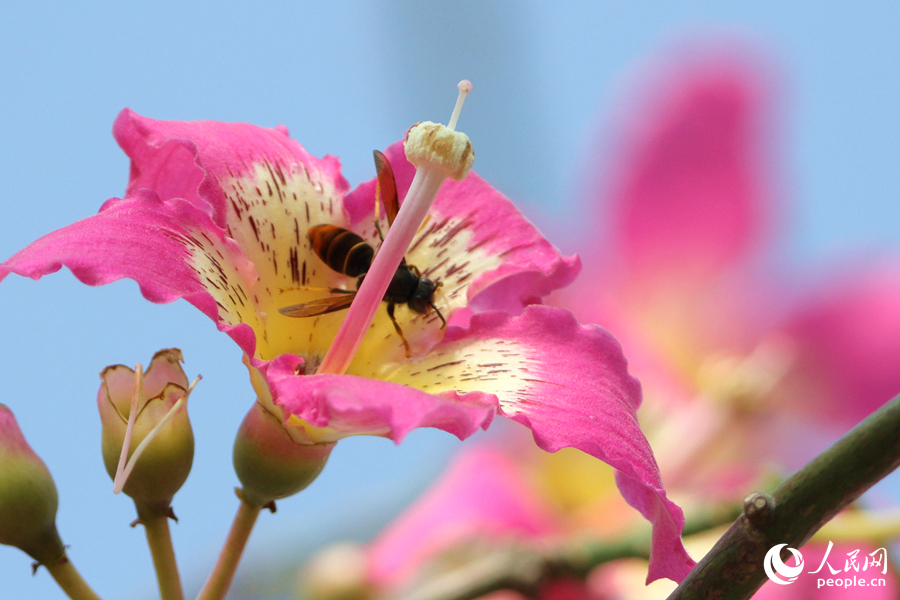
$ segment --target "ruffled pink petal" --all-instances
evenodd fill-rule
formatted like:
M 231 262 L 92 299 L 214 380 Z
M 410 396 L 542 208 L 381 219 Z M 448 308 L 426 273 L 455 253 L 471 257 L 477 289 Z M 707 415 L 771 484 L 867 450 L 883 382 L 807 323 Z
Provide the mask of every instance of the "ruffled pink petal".
M 615 153 L 618 157 L 611 170 L 612 227 L 617 253 L 629 271 L 665 278 L 709 277 L 748 255 L 760 239 L 769 207 L 770 179 L 761 154 L 768 91 L 758 69 L 730 50 L 730 56 L 694 60 L 681 65 L 663 64 L 651 70 L 653 85 L 641 90 L 644 101 L 629 105 L 620 137 L 628 144 Z
M 478 445 L 457 455 L 439 481 L 375 539 L 367 548 L 370 579 L 382 589 L 404 582 L 423 563 L 438 553 L 464 541 L 497 540 L 540 537 L 558 531 L 559 527 L 549 511 L 536 500 L 536 495 L 526 484 L 517 466 L 503 453 L 489 446 Z
M 80 281 L 89 285 L 103 285 L 122 278 L 130 278 L 137 281 L 144 297 L 154 302 L 163 303 L 186 297 L 215 319 L 212 303 L 188 262 L 189 254 L 182 240 L 192 226 L 201 223 L 204 216 L 188 203 L 183 201 L 162 202 L 153 191 L 143 190 L 124 200 L 112 199 L 103 206 L 98 214 L 53 232 L 37 240 L 0 265 L 0 279 L 10 272 L 36 279 L 67 266 Z
M 138 190 L 125 199 L 111 199 L 102 206 L 99 213 L 53 232 L 37 240 L 0 265 L 0 281 L 10 272 L 36 279 L 59 270 L 63 266 L 67 266 L 80 281 L 89 285 L 103 285 L 122 278 L 130 278 L 137 282 L 144 297 L 153 302 L 167 303 L 183 297 L 216 322 L 220 329 L 232 336 L 244 350 L 252 354 L 256 341 L 249 327 L 220 319 L 220 305 L 210 293 L 210 287 L 201 284 L 203 276 L 193 259 L 205 244 L 223 253 L 218 258 L 225 264 L 227 258 L 244 269 L 244 260 L 237 248 L 222 236 L 221 230 L 211 222 L 209 216 L 181 198 L 162 202 L 152 190 Z
M 900 270 L 891 266 L 844 278 L 833 284 L 801 309 L 785 328 L 797 344 L 797 358 L 783 401 L 798 403 L 814 414 L 840 422 L 844 426 L 851 426 L 900 393 Z
M 465 180 L 458 182 L 450 180 L 445 182 L 421 231 L 410 247 L 407 257 L 414 265 L 416 254 L 430 248 L 435 256 L 428 264 L 417 265 L 430 277 L 444 283 L 443 293 L 472 301 L 482 310 L 494 309 L 519 314 L 525 305 L 537 302 L 551 291 L 572 283 L 580 268 L 578 256 L 564 257 L 523 217 L 509 200 L 475 173 L 471 171 Z M 372 217 L 375 194 L 375 179 L 360 185 L 346 197 L 345 204 L 351 220 L 356 223 Z M 386 148 L 384 153 L 392 165 L 401 199 L 406 195 L 415 173 L 415 168 L 406 159 L 401 141 Z M 493 286 L 502 279 L 503 285 Z
M 495 399 L 481 396 L 459 401 L 445 399 L 399 384 L 349 375 L 297 375 L 298 367 L 302 367 L 302 359 L 294 355 L 284 354 L 267 364 L 260 364 L 269 385 L 275 404 L 314 427 L 325 428 L 334 432 L 334 439 L 359 434 L 379 435 L 388 437 L 398 443 L 412 430 L 421 427 L 434 427 L 448 432 L 462 439 L 471 435 L 480 428 L 485 429 L 489 426 L 497 409 Z
M 340 163 L 333 155 L 318 159 L 309 154 L 299 143 L 289 137 L 287 129 L 282 126 L 270 129 L 242 123 L 225 123 L 214 121 L 162 121 L 141 116 L 125 108 L 117 117 L 113 130 L 115 138 L 132 161 L 128 192 L 143 188 L 154 189 L 163 200 L 183 198 L 207 204 L 214 221 L 220 227 L 227 228 L 235 218 L 240 216 L 241 209 L 225 183 L 236 178 L 254 178 L 261 166 L 270 176 L 266 183 L 273 188 L 286 184 L 289 176 L 297 172 L 304 173 L 310 180 L 328 182 L 341 194 L 350 188 L 340 172 Z M 270 196 L 276 189 L 261 190 Z

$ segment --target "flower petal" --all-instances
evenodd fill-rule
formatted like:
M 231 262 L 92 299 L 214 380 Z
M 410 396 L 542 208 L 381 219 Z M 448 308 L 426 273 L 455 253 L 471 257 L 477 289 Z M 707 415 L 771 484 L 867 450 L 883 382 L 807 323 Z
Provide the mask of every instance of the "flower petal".
M 102 206 L 99 213 L 51 233 L 34 242 L 0 265 L 0 281 L 10 272 L 36 279 L 67 266 L 80 281 L 89 285 L 103 285 L 122 278 L 129 278 L 137 281 L 144 297 L 153 302 L 166 303 L 183 297 L 196 306 L 236 340 L 246 352 L 253 353 L 255 343 L 253 335 L 242 324 L 256 324 L 257 314 L 245 301 L 256 277 L 254 270 L 233 242 L 224 237 L 220 229 L 212 223 L 208 215 L 189 202 L 178 198 L 162 202 L 153 190 L 137 190 L 125 199 L 111 199 Z
M 109 201 L 98 215 L 49 235 L 13 257 L 0 270 L 0 277 L 11 271 L 35 278 L 68 265 L 83 282 L 98 285 L 123 277 L 135 278 L 148 300 L 165 303 L 184 296 L 230 333 L 247 354 L 270 358 L 289 350 L 311 356 L 324 353 L 342 318 L 339 313 L 302 321 L 282 316 L 276 309 L 321 296 L 323 292 L 305 289 L 345 286 L 345 278 L 324 266 L 310 248 L 306 233 L 310 225 L 326 222 L 349 226 L 342 207 L 342 196 L 347 187 L 336 158 L 314 159 L 282 129 L 266 129 L 238 123 L 159 121 L 142 117 L 126 109 L 119 116 L 113 129 L 120 144 L 133 161 L 127 199 Z
M 497 409 L 496 400 L 479 395 L 461 402 L 435 396 L 403 385 L 350 375 L 298 375 L 298 367 L 302 368 L 302 359 L 294 355 L 284 354 L 267 364 L 260 364 L 260 369 L 266 377 L 275 404 L 283 408 L 287 415 L 286 424 L 306 428 L 310 426 L 316 430 L 312 441 L 319 442 L 333 441 L 351 435 L 378 435 L 388 437 L 398 443 L 413 429 L 421 427 L 436 427 L 463 439 L 471 435 L 480 428 L 486 429 L 490 424 Z
M 121 147 L 133 161 L 127 192 L 142 188 L 154 189 L 164 201 L 175 197 L 202 202 L 208 206 L 214 221 L 240 242 L 245 241 L 235 234 L 243 233 L 248 242 L 252 233 L 244 229 L 251 217 L 259 213 L 264 216 L 255 219 L 260 230 L 265 229 L 266 207 L 272 202 L 281 204 L 313 190 L 327 202 L 337 200 L 350 188 L 341 174 L 339 161 L 333 155 L 318 159 L 309 154 L 299 143 L 289 137 L 287 129 L 282 126 L 270 129 L 243 123 L 225 123 L 214 121 L 162 121 L 141 116 L 125 108 L 116 119 L 113 132 Z
M 180 298 L 195 298 L 205 292 L 187 261 L 188 251 L 180 240 L 186 235 L 190 225 L 203 217 L 190 204 L 180 201 L 164 203 L 152 191 L 143 190 L 124 200 L 112 199 L 103 206 L 98 214 L 46 235 L 28 246 L 0 265 L 0 279 L 10 272 L 36 279 L 67 266 L 80 281 L 89 285 L 101 285 L 126 277 L 138 282 L 144 297 L 154 302 L 165 303 Z M 200 308 L 215 315 L 208 302 L 200 302 Z
M 622 137 L 628 145 L 615 153 L 621 157 L 611 170 L 611 195 L 614 211 L 611 230 L 617 243 L 617 252 L 628 270 L 651 276 L 675 278 L 711 276 L 746 256 L 760 238 L 768 208 L 770 182 L 760 153 L 767 91 L 760 70 L 732 52 L 732 56 L 692 61 L 679 65 L 659 65 L 652 73 L 652 87 L 643 91 L 644 102 L 630 104 Z

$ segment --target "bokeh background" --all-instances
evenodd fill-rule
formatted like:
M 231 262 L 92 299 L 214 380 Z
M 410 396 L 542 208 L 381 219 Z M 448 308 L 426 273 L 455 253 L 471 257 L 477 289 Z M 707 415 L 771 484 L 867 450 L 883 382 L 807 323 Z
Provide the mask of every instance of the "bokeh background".
M 803 278 L 855 257 L 898 251 L 900 242 L 900 5 L 896 2 L 777 1 L 687 2 L 513 2 L 477 0 L 442 3 L 343 1 L 326 2 L 114 3 L 18 3 L 4 8 L 0 26 L 0 181 L 0 261 L 47 232 L 94 213 L 104 200 L 124 193 L 129 164 L 111 136 L 112 121 L 123 106 L 158 119 L 243 121 L 268 126 L 283 124 L 314 155 L 339 155 L 352 185 L 372 177 L 371 150 L 395 142 L 414 121 L 448 119 L 461 77 L 475 83 L 460 122 L 477 149 L 476 170 L 520 205 L 564 251 L 584 226 L 585 188 L 602 175 L 604 142 L 631 82 L 658 58 L 715 40 L 732 44 L 769 67 L 776 100 L 770 137 L 779 190 L 782 241 L 772 249 L 772 263 Z M 155 580 L 142 530 L 127 527 L 135 513 L 129 498 L 113 496 L 99 453 L 98 372 L 107 364 L 148 362 L 154 351 L 171 345 L 184 349 L 187 376 L 204 375 L 190 405 L 197 443 L 194 471 L 173 505 L 181 521 L 172 530 L 188 594 L 199 587 L 212 565 L 237 505 L 230 455 L 234 431 L 254 398 L 236 345 L 187 302 L 158 306 L 144 301 L 131 280 L 95 289 L 83 285 L 65 271 L 36 282 L 11 275 L 0 284 L 0 400 L 12 408 L 28 440 L 50 467 L 60 492 L 59 527 L 73 561 L 103 598 L 154 598 Z M 279 503 L 278 514 L 261 516 L 241 571 L 250 576 L 335 536 L 365 539 L 436 475 L 459 442 L 445 433 L 417 430 L 399 448 L 384 439 L 352 438 L 339 444 L 322 476 L 305 493 Z M 0 547 L 0 598 L 62 598 L 46 571 L 32 577 L 27 556 L 12 548 Z M 260 595 L 275 591 L 281 583 L 263 578 L 253 584 Z

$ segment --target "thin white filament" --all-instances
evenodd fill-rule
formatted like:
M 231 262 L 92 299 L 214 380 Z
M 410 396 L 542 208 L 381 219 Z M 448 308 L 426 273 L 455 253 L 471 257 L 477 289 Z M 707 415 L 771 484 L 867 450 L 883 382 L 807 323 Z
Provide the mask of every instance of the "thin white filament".
M 125 483 L 123 473 L 125 468 L 131 441 L 136 420 L 140 401 L 144 397 L 143 374 L 142 363 L 137 363 L 135 369 L 135 377 L 134 390 L 127 423 L 126 430 L 114 480 L 114 494 L 120 493 Z

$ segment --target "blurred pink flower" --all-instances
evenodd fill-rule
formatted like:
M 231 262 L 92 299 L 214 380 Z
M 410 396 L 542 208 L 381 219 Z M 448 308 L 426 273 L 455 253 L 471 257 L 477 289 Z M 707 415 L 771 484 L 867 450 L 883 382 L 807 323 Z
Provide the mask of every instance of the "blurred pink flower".
M 538 453 L 524 444 L 524 438 L 506 430 L 503 444 L 483 443 L 464 449 L 455 456 L 446 470 L 433 485 L 365 547 L 368 569 L 368 583 L 382 591 L 397 591 L 422 575 L 419 570 L 440 571 L 442 561 L 452 568 L 465 559 L 467 551 L 477 558 L 479 552 L 490 552 L 506 544 L 531 543 L 540 548 L 551 548 L 571 538 L 595 540 L 625 531 L 633 520 L 617 494 L 610 493 L 616 488 L 609 468 L 580 454 L 562 452 L 552 455 Z
M 434 302 L 451 324 L 445 331 L 435 314 L 400 314 L 411 352 L 408 356 L 385 310 L 380 312 L 345 375 L 314 374 L 343 318 L 338 312 L 303 320 L 287 318 L 277 310 L 321 296 L 321 288 L 347 287 L 353 280 L 326 267 L 313 251 L 306 232 L 311 226 L 325 223 L 353 229 L 372 244 L 377 240 L 373 217 L 376 195 L 374 179 L 351 192 L 335 157 L 313 158 L 281 128 L 265 129 L 240 123 L 154 121 L 125 109 L 116 120 L 114 135 L 133 162 L 125 199 L 109 199 L 97 214 L 43 237 L 0 265 L 0 278 L 11 272 L 37 278 L 66 266 L 83 282 L 98 286 L 126 276 L 138 282 L 145 297 L 159 303 L 185 298 L 217 323 L 248 355 L 252 381 L 261 403 L 280 413 L 296 442 L 323 443 L 358 434 L 382 435 L 398 442 L 414 427 L 437 427 L 463 438 L 489 425 L 496 413 L 529 426 L 539 447 L 551 451 L 573 446 L 616 467 L 621 494 L 654 524 L 650 577 L 683 578 L 693 564 L 679 541 L 684 515 L 665 495 L 653 455 L 634 416 L 640 401 L 640 385 L 629 374 L 620 346 L 604 328 L 579 325 L 567 310 L 530 304 L 576 277 L 578 257 L 564 258 L 518 212 L 509 201 L 476 174 L 443 186 L 423 227 L 407 251 L 406 259 L 443 284 Z M 386 150 L 403 199 L 416 172 L 397 143 Z M 474 314 L 472 305 L 493 311 Z
M 367 547 L 369 582 L 383 589 L 399 584 L 411 577 L 418 566 L 458 543 L 476 539 L 483 541 L 499 541 L 521 539 L 539 539 L 562 531 L 559 517 L 540 499 L 521 472 L 520 464 L 498 448 L 482 443 L 459 452 L 438 480 L 412 505 Z
M 758 62 L 732 50 L 707 47 L 704 58 L 683 57 L 655 66 L 645 79 L 652 82 L 623 112 L 617 126 L 616 149 L 602 183 L 593 189 L 597 228 L 604 227 L 610 235 L 581 241 L 585 273 L 574 285 L 555 295 L 552 303 L 569 308 L 584 322 L 602 322 L 615 330 L 642 382 L 646 399 L 643 415 L 667 481 L 677 487 L 713 480 L 723 491 L 746 484 L 766 457 L 778 456 L 782 465 L 797 467 L 900 390 L 900 266 L 867 263 L 853 273 L 837 275 L 816 290 L 798 291 L 797 278 L 772 271 L 773 257 L 765 255 L 776 210 L 776 179 L 773 173 L 771 75 Z M 810 435 L 797 444 L 799 428 L 810 427 Z M 827 431 L 815 443 L 815 427 Z

